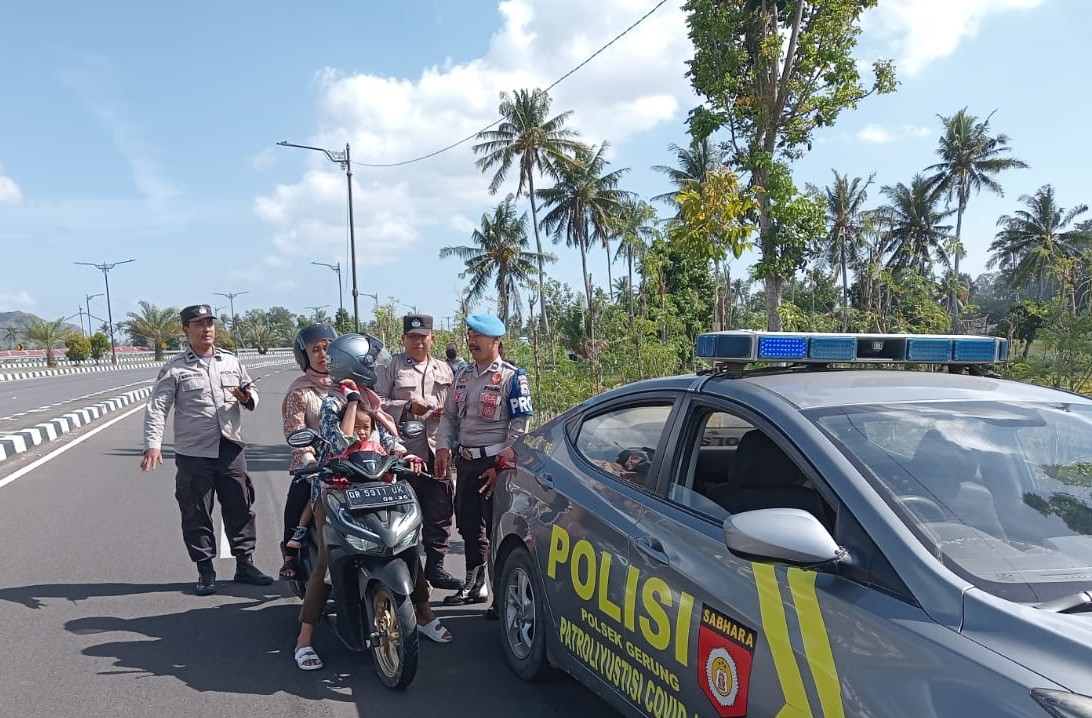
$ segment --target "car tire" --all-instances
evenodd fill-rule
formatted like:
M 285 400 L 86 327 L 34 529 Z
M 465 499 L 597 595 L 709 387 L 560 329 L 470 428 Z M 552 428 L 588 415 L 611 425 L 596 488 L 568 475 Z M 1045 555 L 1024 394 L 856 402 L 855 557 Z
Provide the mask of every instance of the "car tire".
M 546 635 L 547 629 L 544 602 L 545 593 L 530 553 L 524 547 L 519 547 L 510 554 L 504 562 L 499 583 L 495 590 L 502 645 L 509 666 L 514 673 L 525 681 L 542 681 L 556 676 L 556 670 L 548 661 L 546 649 Z

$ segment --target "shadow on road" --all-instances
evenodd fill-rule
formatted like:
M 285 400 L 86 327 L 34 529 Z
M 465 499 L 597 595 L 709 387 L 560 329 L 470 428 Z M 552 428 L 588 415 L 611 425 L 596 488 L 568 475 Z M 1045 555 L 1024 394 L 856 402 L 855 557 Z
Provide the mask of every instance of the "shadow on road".
M 326 664 L 324 670 L 302 673 L 291 655 L 298 626 L 298 602 L 284 602 L 283 585 L 263 589 L 224 582 L 210 604 L 191 596 L 196 607 L 173 613 L 132 617 L 113 615 L 85 616 L 67 621 L 63 626 L 69 633 L 103 641 L 83 648 L 83 655 L 111 660 L 113 668 L 97 672 L 101 677 L 171 676 L 196 691 L 265 696 L 283 693 L 309 700 L 326 700 L 353 704 L 360 716 L 382 714 L 384 710 L 425 714 L 442 710 L 452 715 L 520 715 L 524 718 L 611 714 L 610 709 L 586 689 L 566 677 L 543 684 L 525 684 L 508 671 L 499 643 L 499 624 L 481 617 L 484 607 L 451 609 L 434 600 L 435 609 L 456 638 L 451 644 L 439 645 L 422 639 L 420 665 L 416 679 L 406 692 L 385 689 L 374 674 L 369 654 L 355 654 L 344 648 L 324 625 L 316 633 L 316 647 Z M 113 611 L 118 611 L 117 597 L 157 594 L 191 594 L 191 583 L 140 584 L 106 583 L 102 584 L 42 585 L 0 589 L 0 599 L 35 609 L 50 609 L 49 598 L 63 599 L 75 603 L 105 599 Z

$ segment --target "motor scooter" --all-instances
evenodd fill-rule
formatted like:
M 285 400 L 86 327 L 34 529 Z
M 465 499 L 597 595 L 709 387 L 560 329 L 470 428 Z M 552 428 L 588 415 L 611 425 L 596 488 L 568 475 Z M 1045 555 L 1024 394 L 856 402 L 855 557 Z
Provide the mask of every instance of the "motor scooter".
M 418 571 L 422 516 L 417 497 L 405 479 L 415 472 L 405 458 L 354 449 L 355 445 L 318 465 L 294 470 L 295 480 L 322 481 L 320 497 L 326 516 L 324 535 L 332 593 L 332 609 L 325 612 L 324 619 L 343 643 L 354 652 L 371 651 L 375 671 L 386 687 L 405 688 L 414 678 L 418 664 L 419 638 L 415 612 L 410 598 Z M 292 584 L 293 591 L 302 599 L 310 575 L 318 559 L 319 543 L 312 523 L 307 541 L 299 552 L 299 572 Z M 297 448 L 323 445 L 325 439 L 309 428 L 289 434 L 288 444 Z M 408 421 L 399 429 L 403 438 L 414 438 L 424 432 L 424 424 Z

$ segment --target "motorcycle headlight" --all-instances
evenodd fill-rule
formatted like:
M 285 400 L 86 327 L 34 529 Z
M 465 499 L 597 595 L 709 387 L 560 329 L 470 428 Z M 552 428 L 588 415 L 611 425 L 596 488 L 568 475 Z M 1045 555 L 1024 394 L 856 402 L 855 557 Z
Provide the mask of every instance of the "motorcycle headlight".
M 421 532 L 420 527 L 404 537 L 395 548 L 395 552 L 397 552 L 414 545 L 419 541 Z
M 380 544 L 359 536 L 347 533 L 344 536 L 346 543 L 357 551 L 366 552 L 371 552 L 379 550 Z
M 1053 718 L 1092 718 L 1092 697 L 1077 694 L 1066 691 L 1047 689 L 1033 689 L 1030 694 Z

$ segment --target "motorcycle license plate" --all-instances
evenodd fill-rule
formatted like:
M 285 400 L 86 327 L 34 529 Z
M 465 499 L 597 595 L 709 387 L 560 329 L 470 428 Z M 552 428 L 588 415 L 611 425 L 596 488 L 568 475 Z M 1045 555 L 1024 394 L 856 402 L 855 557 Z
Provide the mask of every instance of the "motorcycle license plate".
M 400 483 L 395 483 L 347 489 L 345 495 L 350 508 L 371 508 L 409 503 L 413 501 L 413 496 L 408 487 Z

